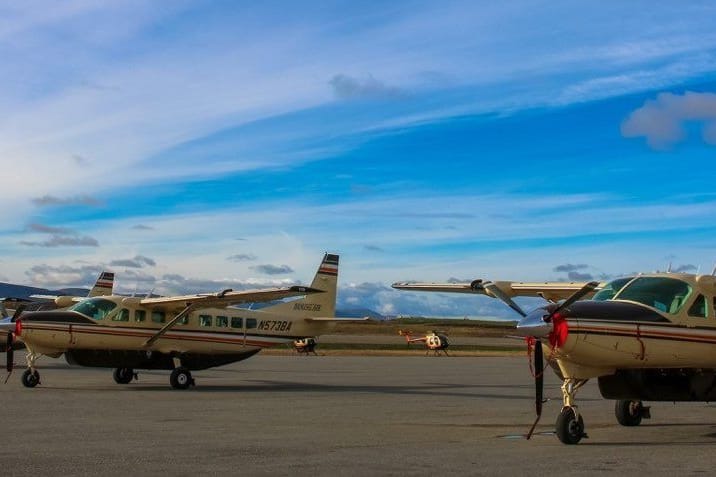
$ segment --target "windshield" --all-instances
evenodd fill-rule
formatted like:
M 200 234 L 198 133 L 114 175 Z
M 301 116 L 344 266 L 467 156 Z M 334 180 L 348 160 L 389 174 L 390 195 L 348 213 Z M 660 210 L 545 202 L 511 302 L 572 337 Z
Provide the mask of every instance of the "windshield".
M 91 298 L 83 301 L 69 308 L 69 310 L 78 312 L 95 320 L 101 320 L 111 312 L 117 305 L 115 302 L 101 298 Z
M 593 296 L 592 300 L 597 301 L 604 301 L 612 299 L 627 283 L 633 279 L 633 277 L 622 278 L 616 279 L 607 283 L 604 287 Z
M 679 312 L 688 298 L 692 291 L 692 287 L 687 283 L 678 279 L 663 277 L 638 277 L 631 282 L 626 286 L 616 295 L 615 299 L 638 302 L 666 313 L 675 314 Z

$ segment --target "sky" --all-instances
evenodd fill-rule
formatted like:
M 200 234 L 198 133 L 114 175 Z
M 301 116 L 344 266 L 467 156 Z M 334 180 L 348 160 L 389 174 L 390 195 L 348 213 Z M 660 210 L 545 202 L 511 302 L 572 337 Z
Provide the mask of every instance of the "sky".
M 118 291 L 169 294 L 309 283 L 325 251 L 340 253 L 339 308 L 364 307 L 386 314 L 514 317 L 503 304 L 481 296 L 452 296 L 394 291 L 389 284 L 398 281 L 469 281 L 475 278 L 524 281 L 607 279 L 631 273 L 668 269 L 710 274 L 716 262 L 716 90 L 716 5 L 711 2 L 586 2 L 518 0 L 501 5 L 488 1 L 294 2 L 36 0 L 0 3 L 0 160 L 4 178 L 0 226 L 0 281 L 47 287 L 89 286 L 102 268 L 115 271 Z

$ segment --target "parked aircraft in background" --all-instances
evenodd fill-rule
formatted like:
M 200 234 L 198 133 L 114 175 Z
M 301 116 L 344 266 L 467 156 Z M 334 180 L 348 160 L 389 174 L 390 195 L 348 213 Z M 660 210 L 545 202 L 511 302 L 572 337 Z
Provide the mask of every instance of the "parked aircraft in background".
M 35 361 L 41 356 L 60 357 L 63 353 L 69 363 L 85 366 L 115 368 L 114 378 L 117 383 L 127 384 L 136 376 L 134 369 L 171 369 L 170 383 L 173 388 L 185 389 L 194 383 L 191 372 L 243 360 L 257 353 L 264 348 L 292 342 L 297 339 L 321 334 L 339 319 L 334 318 L 339 256 L 326 253 L 310 287 L 299 286 L 234 292 L 228 289 L 218 293 L 152 298 L 127 297 L 114 295 L 87 299 L 64 311 L 26 312 L 5 329 L 24 341 L 28 349 L 27 368 L 22 377 L 24 386 L 33 387 L 41 382 Z M 303 299 L 281 303 L 258 310 L 226 308 L 241 303 L 270 301 L 305 294 Z
M 114 272 L 102 271 L 93 286 L 85 297 L 66 295 L 30 295 L 30 298 L 19 298 L 15 297 L 5 298 L 0 301 L 0 314 L 1 318 L 0 323 L 11 321 L 11 316 L 16 315 L 24 311 L 33 311 L 48 310 L 68 307 L 75 303 L 90 297 L 111 295 L 113 293 L 114 279 Z M 14 350 L 25 348 L 22 340 L 12 340 Z M 0 352 L 6 351 L 9 340 L 0 344 Z
M 449 341 L 445 333 L 440 333 L 436 331 L 432 331 L 420 337 L 414 338 L 410 331 L 398 330 L 399 335 L 404 336 L 408 344 L 415 343 L 424 343 L 426 350 L 426 355 L 428 355 L 432 350 L 436 356 L 439 356 L 441 351 L 448 357 L 447 349 L 449 346 Z
M 527 436 L 531 435 L 542 413 L 544 360 L 543 347 L 548 351 L 547 360 L 557 364 L 562 378 L 563 406 L 556 423 L 556 434 L 563 443 L 576 444 L 585 436 L 583 419 L 575 403 L 576 392 L 591 378 L 597 378 L 602 397 L 616 400 L 615 413 L 619 423 L 626 426 L 635 426 L 650 415 L 649 408 L 643 405 L 643 401 L 699 401 L 710 402 L 716 399 L 716 282 L 715 276 L 672 273 L 657 273 L 640 275 L 602 285 L 605 295 L 594 295 L 597 299 L 579 301 L 601 287 L 597 282 L 586 283 L 560 304 L 552 303 L 527 313 L 520 308 L 502 288 L 490 282 L 482 282 L 487 295 L 500 299 L 522 316 L 516 327 L 516 334 L 526 337 L 535 357 L 535 403 L 537 419 Z
M 298 354 L 302 354 L 306 355 L 311 354 L 317 355 L 315 349 L 318 344 L 316 338 L 312 337 L 307 337 L 303 338 L 294 340 L 293 345 L 294 349 Z

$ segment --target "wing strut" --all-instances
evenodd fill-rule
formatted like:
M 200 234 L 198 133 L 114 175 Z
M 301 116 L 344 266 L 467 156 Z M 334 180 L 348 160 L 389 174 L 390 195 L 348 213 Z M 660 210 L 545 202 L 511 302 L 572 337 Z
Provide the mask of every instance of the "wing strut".
M 150 346 L 170 329 L 180 320 L 189 314 L 194 309 L 194 305 L 190 302 L 184 309 L 145 342 L 143 346 L 146 347 Z

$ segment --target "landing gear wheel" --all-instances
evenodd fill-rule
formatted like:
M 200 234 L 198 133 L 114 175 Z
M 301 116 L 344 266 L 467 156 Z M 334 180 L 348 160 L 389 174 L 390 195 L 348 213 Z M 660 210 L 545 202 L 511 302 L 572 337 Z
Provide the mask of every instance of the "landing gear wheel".
M 22 383 L 25 387 L 32 388 L 39 384 L 40 380 L 40 376 L 37 370 L 26 369 L 22 375 Z
M 575 410 L 570 407 L 564 407 L 560 413 L 556 422 L 556 432 L 557 436 L 562 443 L 572 445 L 577 444 L 582 438 L 586 436 L 584 432 L 584 424 L 581 415 L 577 418 Z
M 116 368 L 113 373 L 114 381 L 118 384 L 127 384 L 131 382 L 134 377 L 134 372 L 132 368 Z
M 619 400 L 615 404 L 615 413 L 618 423 L 624 426 L 630 427 L 637 426 L 641 423 L 643 415 L 643 405 L 641 401 Z
M 186 389 L 190 386 L 194 384 L 194 381 L 189 370 L 182 367 L 180 367 L 173 370 L 170 376 L 170 382 L 171 386 L 175 389 Z

